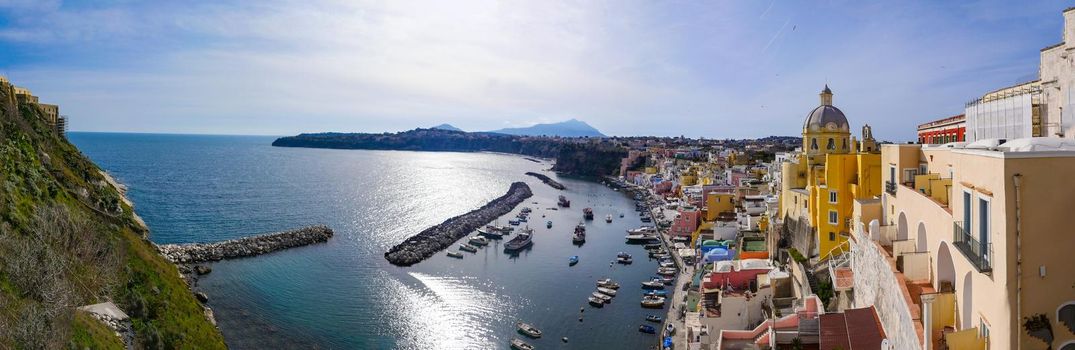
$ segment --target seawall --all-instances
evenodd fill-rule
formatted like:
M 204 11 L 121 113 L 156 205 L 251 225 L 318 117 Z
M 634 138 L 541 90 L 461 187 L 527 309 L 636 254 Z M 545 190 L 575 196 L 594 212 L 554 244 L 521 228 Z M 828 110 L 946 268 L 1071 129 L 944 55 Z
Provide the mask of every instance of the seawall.
M 290 248 L 325 242 L 333 236 L 333 230 L 323 225 L 317 225 L 286 231 L 253 236 L 213 243 L 172 244 L 158 245 L 158 250 L 168 259 L 177 264 L 187 264 L 255 256 Z
M 398 266 L 409 266 L 417 263 L 450 246 L 459 239 L 466 236 L 475 230 L 510 212 L 516 206 L 532 196 L 532 191 L 525 182 L 513 182 L 507 193 L 493 200 L 479 208 L 464 214 L 450 218 L 439 224 L 426 229 L 413 236 L 405 241 L 394 246 L 385 253 L 385 258 L 391 263 Z
M 541 180 L 546 184 L 556 189 L 561 190 L 565 189 L 566 187 L 560 183 L 543 174 L 532 172 L 527 172 L 524 174 L 535 177 Z

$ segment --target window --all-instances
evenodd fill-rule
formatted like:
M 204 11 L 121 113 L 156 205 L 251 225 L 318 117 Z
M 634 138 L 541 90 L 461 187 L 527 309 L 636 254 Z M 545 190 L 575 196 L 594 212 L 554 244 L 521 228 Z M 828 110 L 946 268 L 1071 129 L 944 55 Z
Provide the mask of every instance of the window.
M 923 162 L 919 164 L 918 173 L 921 174 L 927 174 L 928 172 L 928 163 Z
M 842 145 L 842 149 L 847 150 L 848 148 L 848 141 L 847 139 L 843 139 Z
M 971 194 L 969 190 L 964 190 L 963 195 L 963 212 L 964 234 L 970 234 L 972 225 L 972 205 Z
M 811 141 L 811 146 L 810 148 L 817 151 L 818 147 L 816 138 L 812 138 Z
M 834 225 L 838 223 L 838 214 L 835 210 L 830 210 L 829 213 L 829 224 L 833 224 Z
M 835 143 L 834 139 L 830 138 L 829 137 L 827 144 L 827 149 L 832 150 L 836 149 L 835 148 Z
M 979 217 L 978 234 L 981 247 L 982 256 L 986 263 L 990 262 L 989 249 L 989 228 L 990 210 L 989 212 L 990 200 L 988 197 L 979 197 L 979 214 L 978 212 Z
M 892 183 L 898 182 L 897 178 L 896 177 L 896 168 L 893 164 L 891 167 L 890 165 L 889 181 L 894 182 Z
M 979 336 L 982 338 L 988 338 L 990 333 L 988 325 L 985 321 L 984 319 L 979 319 Z
M 837 203 L 837 192 L 834 190 L 830 190 L 829 195 L 829 203 L 833 203 L 833 204 Z
M 828 233 L 829 237 L 830 242 L 831 241 L 835 241 L 835 234 L 832 232 L 830 232 Z

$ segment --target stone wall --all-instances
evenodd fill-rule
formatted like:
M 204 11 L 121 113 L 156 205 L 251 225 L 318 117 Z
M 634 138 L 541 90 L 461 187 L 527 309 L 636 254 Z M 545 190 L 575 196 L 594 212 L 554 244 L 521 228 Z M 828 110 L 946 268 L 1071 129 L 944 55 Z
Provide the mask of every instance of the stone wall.
M 157 247 L 161 254 L 174 263 L 181 264 L 188 264 L 236 258 L 255 256 L 289 248 L 324 242 L 333 236 L 333 231 L 325 225 L 316 225 L 282 232 L 253 236 L 213 243 L 173 244 L 160 245 Z
M 876 309 L 887 336 L 894 349 L 917 349 L 921 348 L 908 304 L 901 291 L 903 287 L 895 275 L 893 269 L 879 245 L 864 235 L 858 230 L 855 239 L 850 239 L 852 256 L 851 265 L 854 275 L 854 284 L 853 291 L 854 309 L 873 305 Z

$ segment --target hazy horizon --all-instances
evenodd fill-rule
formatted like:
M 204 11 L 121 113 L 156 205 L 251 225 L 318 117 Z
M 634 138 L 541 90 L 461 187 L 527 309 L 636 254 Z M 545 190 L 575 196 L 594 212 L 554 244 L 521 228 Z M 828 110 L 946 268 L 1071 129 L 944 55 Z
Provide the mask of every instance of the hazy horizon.
M 744 2 L 695 3 L 595 2 L 578 4 L 555 2 L 295 2 L 276 0 L 254 3 L 227 1 L 202 4 L 0 0 L 0 50 L 0 72 L 17 85 L 28 87 L 46 103 L 59 104 L 73 131 L 289 136 L 305 132 L 394 132 L 447 123 L 468 131 L 490 130 L 578 118 L 610 136 L 677 136 L 742 139 L 774 135 L 797 136 L 806 114 L 817 105 L 817 94 L 826 83 L 835 91 L 835 105 L 846 113 L 855 134 L 864 123 L 871 124 L 879 140 L 912 140 L 916 124 L 962 113 L 964 103 L 989 91 L 1036 77 L 1040 48 L 1061 42 L 1063 1 L 865 4 L 848 1 L 816 3 Z

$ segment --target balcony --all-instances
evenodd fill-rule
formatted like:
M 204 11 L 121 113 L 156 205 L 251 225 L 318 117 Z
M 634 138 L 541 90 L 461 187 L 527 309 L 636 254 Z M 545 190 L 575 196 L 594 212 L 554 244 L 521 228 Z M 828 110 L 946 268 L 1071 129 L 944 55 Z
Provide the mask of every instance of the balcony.
M 896 195 L 898 184 L 894 182 L 890 181 L 886 181 L 885 186 L 885 191 L 891 195 Z
M 953 240 L 954 244 L 980 273 L 990 273 L 992 270 L 990 258 L 992 254 L 992 244 L 989 242 L 980 242 L 974 238 L 971 232 L 966 232 L 962 226 L 962 222 L 958 221 L 953 223 L 953 230 L 954 236 Z

